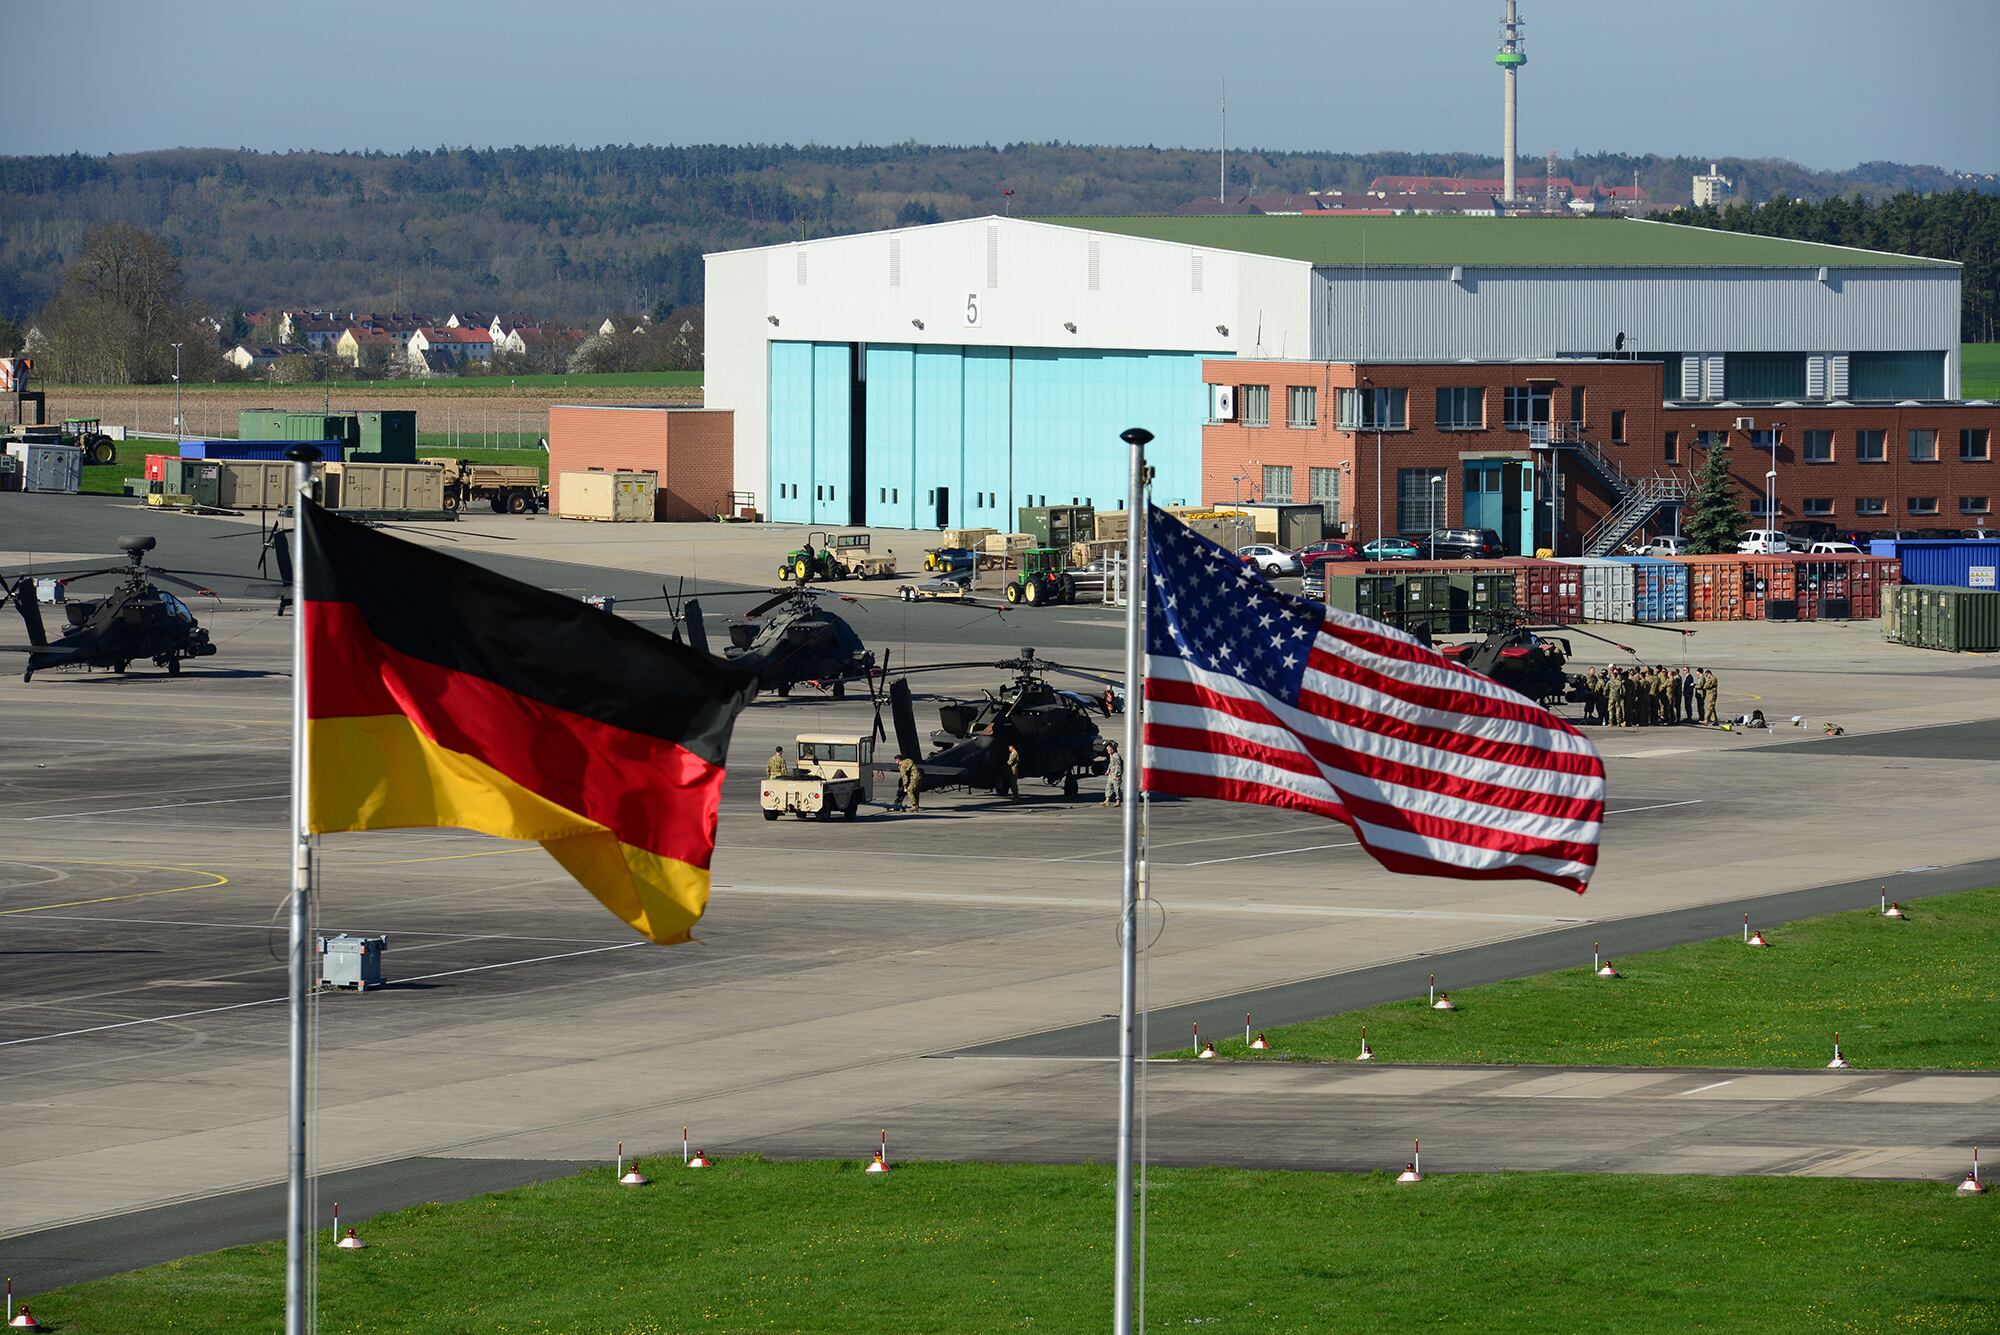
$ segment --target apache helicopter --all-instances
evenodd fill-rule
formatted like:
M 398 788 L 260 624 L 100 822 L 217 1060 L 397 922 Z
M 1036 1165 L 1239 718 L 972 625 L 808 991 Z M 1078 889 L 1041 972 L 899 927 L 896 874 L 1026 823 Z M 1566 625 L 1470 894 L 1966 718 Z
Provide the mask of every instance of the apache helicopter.
M 67 626 L 55 641 L 48 638 L 31 576 L 20 578 L 11 592 L 0 587 L 0 605 L 11 598 L 24 621 L 30 644 L 7 649 L 28 654 L 23 680 L 31 680 L 36 670 L 60 667 L 104 667 L 123 674 L 132 662 L 148 660 L 177 676 L 183 660 L 214 655 L 217 649 L 184 602 L 158 584 L 172 584 L 212 597 L 213 591 L 159 567 L 146 568 L 143 555 L 157 546 L 152 536 L 120 536 L 116 545 L 127 554 L 128 565 L 73 572 L 54 572 L 68 581 L 121 572 L 125 582 L 105 597 L 66 600 Z M 212 576 L 216 572 L 181 572 Z
M 1092 714 L 1109 714 L 1118 703 L 1122 688 L 1115 679 L 1039 658 L 1032 648 L 1023 648 L 1019 657 L 992 663 L 944 664 L 908 670 L 917 672 L 989 666 L 1016 673 L 1013 681 L 977 700 L 946 699 L 940 708 L 941 728 L 931 733 L 929 754 L 920 739 L 907 678 L 900 675 L 888 689 L 899 752 L 920 761 L 922 791 L 958 787 L 1000 790 L 1005 786 L 1005 755 L 1010 742 L 1021 754 L 1021 777 L 1040 779 L 1075 797 L 1081 777 L 1103 775 L 1109 756 Z M 1046 673 L 1059 673 L 1105 685 L 1102 698 L 1057 688 L 1040 679 Z
M 823 605 L 821 600 L 836 596 L 802 585 L 777 592 L 727 624 L 729 640 L 721 655 L 726 661 L 755 673 L 758 689 L 789 697 L 794 685 L 811 684 L 829 688 L 834 698 L 844 698 L 848 681 L 868 681 L 876 671 L 876 656 L 842 617 Z M 662 596 L 669 604 L 674 625 L 671 637 L 678 641 L 685 626 L 688 642 L 703 652 L 711 652 L 700 600 L 668 593 L 663 584 Z M 851 595 L 839 595 L 843 601 L 852 601 Z
M 1469 614 L 1492 623 L 1482 640 L 1433 644 L 1426 624 L 1418 624 L 1410 633 L 1457 664 L 1481 674 L 1534 701 L 1546 705 L 1585 700 L 1582 678 L 1563 669 L 1573 652 L 1568 634 L 1596 640 L 1636 657 L 1636 651 L 1629 646 L 1574 626 L 1533 626 L 1518 612 L 1481 610 Z M 1668 631 L 1685 636 L 1695 633 L 1674 627 L 1641 625 L 1645 629 Z

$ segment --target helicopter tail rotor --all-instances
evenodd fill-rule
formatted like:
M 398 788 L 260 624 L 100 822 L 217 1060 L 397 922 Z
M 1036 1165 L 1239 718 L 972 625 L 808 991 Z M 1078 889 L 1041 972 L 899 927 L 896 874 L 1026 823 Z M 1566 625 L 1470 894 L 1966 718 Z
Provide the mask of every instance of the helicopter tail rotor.
M 31 645 L 40 647 L 47 644 L 47 636 L 32 578 L 23 577 L 17 584 L 12 594 L 25 626 Z
M 906 679 L 898 678 L 889 686 L 889 697 L 895 726 L 897 747 L 901 754 L 914 758 L 922 756 L 921 740 L 917 727 L 911 692 Z
M 706 635 L 704 619 L 700 603 L 698 599 L 690 599 L 685 604 L 684 613 L 690 644 L 700 652 L 707 654 L 711 652 Z

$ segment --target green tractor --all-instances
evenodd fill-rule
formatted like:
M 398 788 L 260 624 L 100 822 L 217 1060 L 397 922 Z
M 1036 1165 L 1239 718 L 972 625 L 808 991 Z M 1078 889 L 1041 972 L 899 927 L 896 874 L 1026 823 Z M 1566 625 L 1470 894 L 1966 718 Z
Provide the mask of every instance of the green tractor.
M 823 580 L 832 578 L 832 554 L 826 547 L 827 535 L 817 532 L 810 534 L 805 544 L 789 552 L 780 564 L 778 571 L 780 578 L 801 581 Z
M 101 430 L 101 419 L 64 419 L 60 427 L 60 440 L 65 444 L 72 444 L 81 447 L 84 464 L 107 465 L 117 462 L 116 442 Z
M 1021 553 L 1021 571 L 1005 585 L 1004 595 L 1008 603 L 1036 606 L 1074 602 L 1076 590 L 1075 582 L 1066 569 L 1066 552 L 1061 548 L 1043 547 L 1026 549 Z

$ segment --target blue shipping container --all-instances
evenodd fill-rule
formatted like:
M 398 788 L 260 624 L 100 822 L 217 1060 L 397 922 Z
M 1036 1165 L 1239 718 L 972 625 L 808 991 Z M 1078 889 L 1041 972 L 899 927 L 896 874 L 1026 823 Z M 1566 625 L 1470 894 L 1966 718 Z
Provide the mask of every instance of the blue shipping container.
M 1610 558 L 1634 566 L 1634 620 L 1638 622 L 1672 622 L 1687 620 L 1688 568 L 1681 563 L 1657 557 L 1633 556 Z
M 1902 582 L 1907 585 L 1952 586 L 1986 589 L 2000 588 L 2000 540 L 1938 540 L 1873 541 L 1870 545 L 1872 555 L 1895 557 L 1901 561 Z
M 285 459 L 286 451 L 303 442 L 289 441 L 250 441 L 231 439 L 183 440 L 179 445 L 181 457 L 195 459 L 232 459 L 250 461 L 275 461 Z M 322 461 L 339 462 L 344 458 L 344 443 L 335 441 L 310 442 L 320 451 Z

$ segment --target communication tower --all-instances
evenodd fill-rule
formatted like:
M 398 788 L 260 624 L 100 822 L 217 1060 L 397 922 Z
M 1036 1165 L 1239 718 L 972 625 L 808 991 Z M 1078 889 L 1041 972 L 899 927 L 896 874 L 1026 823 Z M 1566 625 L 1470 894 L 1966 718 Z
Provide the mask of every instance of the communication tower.
M 1507 0 L 1506 13 L 1500 25 L 1501 45 L 1493 60 L 1503 71 L 1504 102 L 1503 107 L 1504 202 L 1511 207 L 1516 201 L 1517 78 L 1519 70 L 1527 61 L 1520 29 L 1524 26 L 1518 15 L 1517 0 Z

